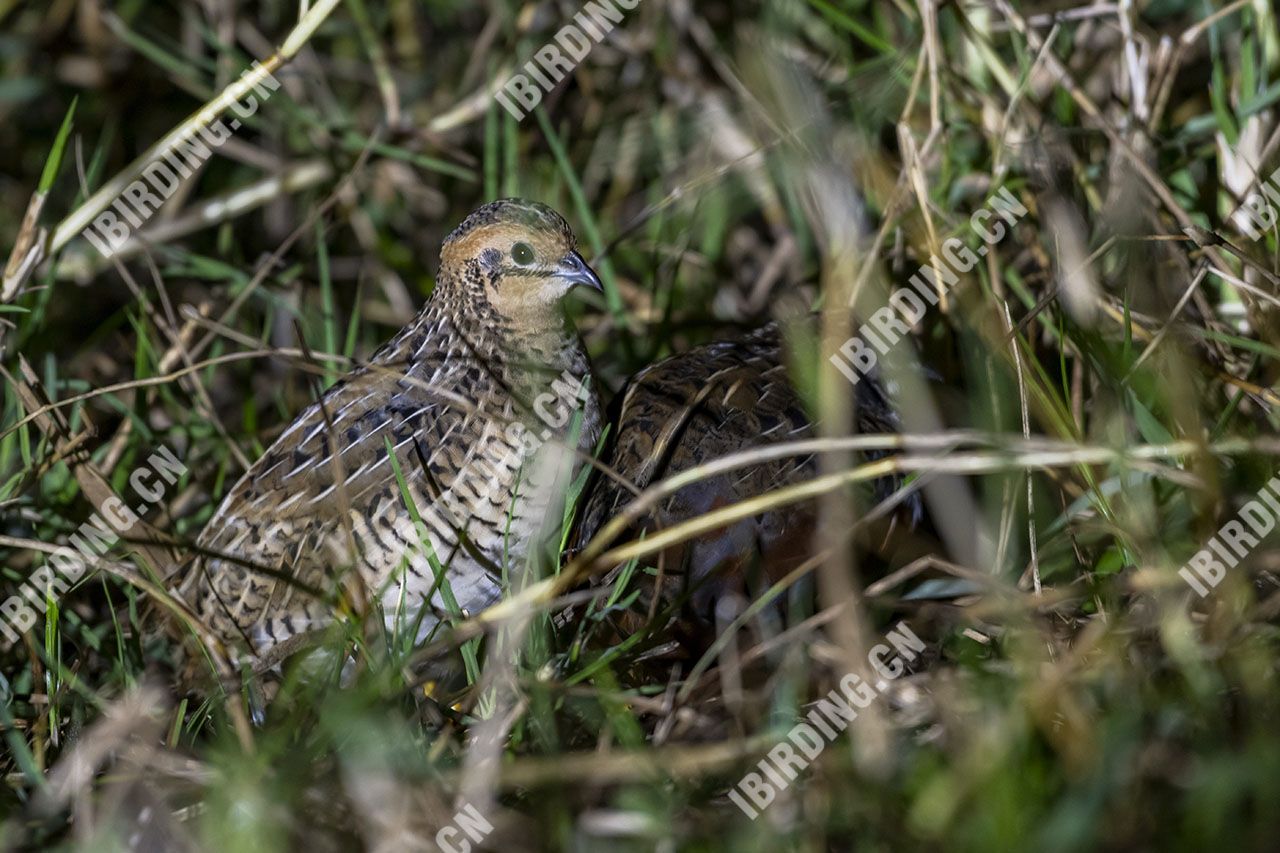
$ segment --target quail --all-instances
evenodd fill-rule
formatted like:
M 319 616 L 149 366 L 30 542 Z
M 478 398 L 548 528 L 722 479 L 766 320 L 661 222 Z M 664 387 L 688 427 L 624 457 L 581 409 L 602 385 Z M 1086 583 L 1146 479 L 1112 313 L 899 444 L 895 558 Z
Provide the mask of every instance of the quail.
M 415 319 L 302 413 L 234 485 L 201 533 L 177 591 L 227 647 L 261 657 L 330 623 L 340 593 L 354 581 L 381 603 L 387 622 L 416 629 L 419 640 L 452 612 L 475 613 L 501 596 L 505 573 L 520 570 L 537 542 L 550 509 L 560 500 L 572 468 L 593 451 L 601 431 L 601 414 L 582 344 L 563 310 L 563 296 L 578 284 L 601 290 L 600 280 L 578 253 L 574 234 L 560 214 L 540 203 L 510 198 L 484 205 L 465 219 L 443 242 L 435 290 Z
M 615 430 L 602 459 L 611 476 L 597 478 L 584 508 L 577 541 L 581 548 L 633 498 L 635 489 L 643 489 L 670 476 L 741 450 L 813 438 L 813 424 L 789 375 L 782 332 L 776 321 L 739 340 L 713 342 L 644 368 L 629 381 L 615 403 Z M 661 554 L 663 580 L 659 595 L 665 604 L 681 598 L 688 603 L 686 624 L 711 625 L 715 603 L 731 586 L 742 587 L 747 573 L 759 568 L 770 582 L 780 579 L 809 555 L 816 516 L 811 501 L 769 509 L 668 549 Z M 812 455 L 766 460 L 683 486 L 637 521 L 638 530 L 661 529 L 818 475 Z M 878 376 L 870 375 L 856 389 L 858 432 L 869 433 L 895 432 L 900 425 Z M 920 501 L 912 495 L 904 509 L 912 523 L 919 520 Z M 876 489 L 883 495 L 894 484 L 880 481 Z

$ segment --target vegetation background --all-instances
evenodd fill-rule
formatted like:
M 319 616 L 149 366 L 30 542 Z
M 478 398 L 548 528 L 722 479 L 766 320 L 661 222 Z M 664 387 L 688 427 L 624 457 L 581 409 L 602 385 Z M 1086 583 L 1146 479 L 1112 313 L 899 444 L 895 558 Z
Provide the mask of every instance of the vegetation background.
M 1175 572 L 1275 471 L 1279 341 L 1276 232 L 1252 242 L 1229 219 L 1245 194 L 1277 165 L 1280 28 L 1267 0 L 1126 0 L 1116 3 L 894 0 L 644 0 L 531 115 L 518 122 L 485 95 L 581 9 L 573 1 L 344 0 L 276 75 L 284 84 L 152 221 L 145 244 L 117 265 L 73 239 L 0 304 L 5 378 L 0 430 L 0 596 L 10 595 L 93 510 L 84 483 L 94 469 L 115 489 L 160 445 L 175 449 L 190 471 L 145 520 L 175 542 L 190 542 L 240 471 L 350 358 L 366 355 L 412 317 L 431 287 L 441 238 L 480 202 L 511 194 L 546 201 L 569 216 L 608 288 L 576 311 L 606 391 L 652 360 L 793 312 L 832 308 L 857 283 L 862 318 L 954 235 L 976 249 L 968 215 L 1005 186 L 1031 211 L 898 348 L 930 366 L 942 382 L 902 403 L 909 431 L 967 430 L 898 454 L 910 490 L 932 476 L 958 500 L 930 499 L 930 523 L 888 548 L 855 548 L 865 597 L 851 611 L 867 637 L 904 618 L 929 650 L 755 822 L 726 800 L 726 792 L 842 673 L 852 646 L 813 620 L 789 628 L 754 618 L 717 655 L 663 657 L 660 630 L 608 641 L 604 605 L 556 621 L 559 604 L 539 606 L 512 676 L 519 702 L 503 706 L 485 684 L 440 699 L 397 638 L 366 647 L 352 685 L 294 676 L 261 725 L 246 723 L 242 693 L 192 693 L 178 686 L 182 646 L 136 542 L 50 607 L 48 618 L 0 654 L 0 848 L 276 850 L 426 849 L 464 801 L 493 822 L 492 849 L 1274 849 L 1280 822 L 1280 691 L 1277 686 L 1280 550 L 1261 546 L 1202 601 Z M 298 2 L 216 0 L 0 0 L 0 245 L 14 245 L 33 192 L 49 188 L 38 223 L 51 230 L 95 190 L 281 42 L 299 19 Z M 69 449 L 17 399 L 23 357 L 78 445 Z M 815 358 L 795 370 L 818 410 L 838 411 L 841 378 Z M 632 591 L 620 585 L 606 603 L 624 607 Z M 494 640 L 466 646 L 486 663 Z

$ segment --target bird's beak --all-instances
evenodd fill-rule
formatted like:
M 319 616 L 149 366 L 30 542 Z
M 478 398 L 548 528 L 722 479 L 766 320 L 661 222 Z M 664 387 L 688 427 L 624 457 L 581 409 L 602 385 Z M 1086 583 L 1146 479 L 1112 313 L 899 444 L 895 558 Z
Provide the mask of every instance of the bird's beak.
M 584 285 L 601 292 L 605 289 L 598 275 L 585 261 L 577 251 L 573 251 L 563 258 L 557 269 L 558 277 L 575 285 Z

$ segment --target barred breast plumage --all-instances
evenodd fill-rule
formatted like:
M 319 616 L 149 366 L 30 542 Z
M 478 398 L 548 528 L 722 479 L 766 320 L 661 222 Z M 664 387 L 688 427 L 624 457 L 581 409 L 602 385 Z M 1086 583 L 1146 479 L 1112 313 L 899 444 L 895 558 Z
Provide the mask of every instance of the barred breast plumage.
M 301 414 L 232 488 L 196 543 L 196 553 L 179 590 L 222 641 L 259 655 L 292 637 L 328 624 L 340 592 L 356 582 L 382 603 L 387 620 L 426 634 L 454 605 L 472 614 L 500 597 L 504 575 L 516 577 L 575 466 L 591 452 L 600 434 L 600 415 L 585 353 L 562 311 L 561 297 L 577 283 L 599 287 L 599 281 L 577 253 L 573 234 L 560 215 L 540 204 L 508 199 L 479 208 L 445 241 L 436 289 L 416 320 Z M 431 555 L 445 571 L 438 578 Z

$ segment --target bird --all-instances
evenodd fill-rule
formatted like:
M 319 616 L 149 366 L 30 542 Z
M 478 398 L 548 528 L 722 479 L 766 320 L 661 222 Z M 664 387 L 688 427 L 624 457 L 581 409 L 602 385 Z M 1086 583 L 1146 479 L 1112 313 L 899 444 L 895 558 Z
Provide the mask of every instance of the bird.
M 584 551 L 608 521 L 622 512 L 639 491 L 677 474 L 740 451 L 814 438 L 814 423 L 791 376 L 782 327 L 775 320 L 741 338 L 711 342 L 645 367 L 628 380 L 615 400 L 609 420 L 613 430 L 581 515 L 574 546 Z M 661 551 L 657 601 L 665 605 L 684 602 L 677 625 L 692 634 L 715 626 L 715 605 L 729 593 L 748 593 L 749 577 L 756 569 L 770 584 L 781 579 L 811 555 L 817 512 L 812 500 L 768 509 Z M 668 527 L 818 476 L 815 456 L 806 454 L 763 460 L 685 485 L 638 518 L 629 531 L 632 536 Z M 856 386 L 857 432 L 884 433 L 900 431 L 900 422 L 878 373 L 872 372 Z M 624 620 L 623 631 L 636 631 L 642 623 L 634 617 L 654 604 L 654 590 L 648 588 Z M 913 494 L 905 499 L 902 514 L 914 527 L 923 511 L 918 497 Z M 876 482 L 877 497 L 886 497 L 898 483 L 890 479 Z M 614 569 L 602 582 L 610 583 L 620 570 Z
M 564 296 L 577 286 L 603 291 L 601 280 L 579 253 L 575 235 L 564 218 L 547 204 L 513 198 L 487 203 L 465 218 L 443 242 L 435 288 L 417 316 L 369 358 L 335 383 L 297 417 L 231 488 L 195 541 L 194 555 L 176 586 L 178 595 L 236 658 L 261 663 L 329 626 L 344 597 L 361 594 L 380 601 L 388 627 L 413 628 L 419 642 L 445 619 L 475 614 L 502 596 L 505 582 L 517 577 L 548 527 L 559 530 L 560 514 L 553 511 L 574 471 L 594 450 L 601 432 L 601 409 L 584 348 L 564 309 Z

